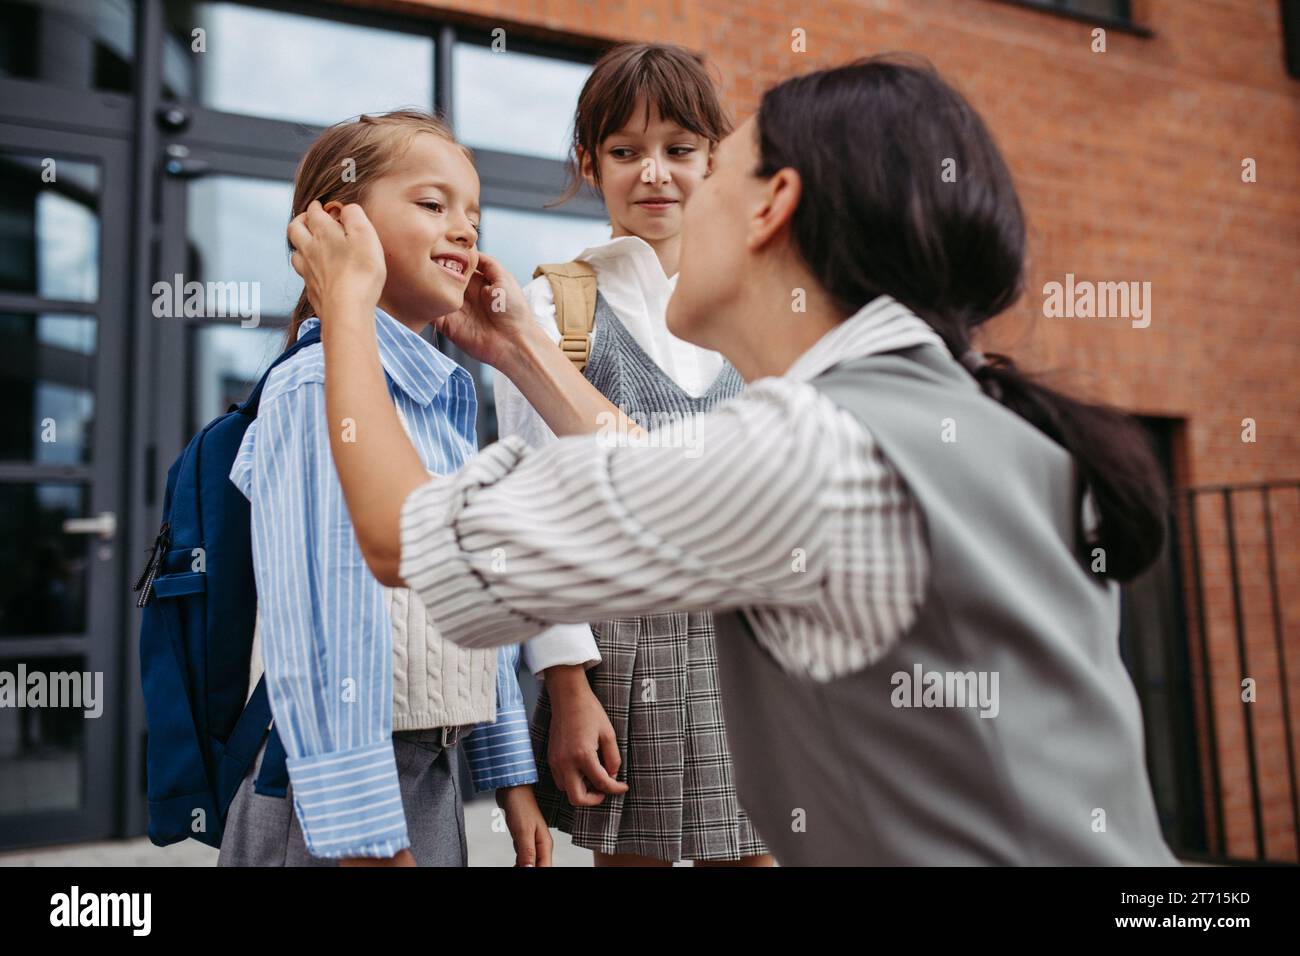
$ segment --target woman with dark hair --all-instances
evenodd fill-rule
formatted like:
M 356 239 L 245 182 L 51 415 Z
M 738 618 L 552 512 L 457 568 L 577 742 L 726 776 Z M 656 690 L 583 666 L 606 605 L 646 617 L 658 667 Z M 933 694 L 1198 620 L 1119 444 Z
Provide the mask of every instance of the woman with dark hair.
M 680 275 L 667 318 L 673 334 L 724 354 L 749 384 L 741 396 L 694 422 L 691 443 L 672 426 L 612 443 L 595 434 L 608 409 L 548 339 L 539 338 L 514 284 L 497 272 L 476 281 L 463 310 L 441 323 L 448 335 L 511 378 L 562 440 L 536 453 L 509 439 L 483 451 L 455 476 L 430 479 L 413 454 L 387 399 L 373 337 L 373 300 L 383 276 L 383 251 L 360 209 L 345 209 L 340 225 L 314 208 L 290 225 L 296 264 L 324 315 L 330 420 L 354 419 L 355 443 L 332 435 L 333 453 L 365 559 L 381 582 L 413 587 L 447 639 L 478 648 L 523 640 L 552 623 L 703 608 L 717 612 L 719 676 L 740 801 L 783 864 L 1170 864 L 1146 776 L 1141 712 L 1118 650 L 1118 586 L 1158 555 L 1164 506 L 1158 471 L 1136 425 L 1117 411 L 1068 399 L 970 343 L 973 331 L 1017 299 L 1023 278 L 1025 226 L 1009 172 L 981 118 L 930 66 L 907 58 L 877 57 L 798 77 L 768 90 L 757 114 L 719 144 L 712 172 L 685 210 Z

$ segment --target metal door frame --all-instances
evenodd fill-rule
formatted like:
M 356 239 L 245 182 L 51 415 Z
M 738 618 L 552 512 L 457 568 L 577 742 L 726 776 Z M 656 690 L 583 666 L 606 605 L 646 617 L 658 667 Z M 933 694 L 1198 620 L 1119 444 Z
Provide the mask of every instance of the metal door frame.
M 34 463 L 0 464 L 0 478 L 8 482 L 47 481 L 90 484 L 87 517 L 109 511 L 118 517 L 118 529 L 125 529 L 125 446 L 130 424 L 127 412 L 129 376 L 122 374 L 129 352 L 128 331 L 123 320 L 127 313 L 130 212 L 130 154 L 128 143 L 118 137 L 0 122 L 0 149 L 94 163 L 100 168 L 98 297 L 93 303 L 60 301 L 22 293 L 0 293 L 0 309 L 23 313 L 62 312 L 94 316 L 97 322 L 94 385 L 93 461 L 87 465 L 45 465 Z M 89 551 L 85 633 L 0 639 L 0 656 L 10 660 L 39 656 L 84 655 L 83 670 L 103 673 L 104 712 L 88 724 L 83 738 L 81 799 L 79 808 L 0 817 L 0 846 L 13 847 L 109 837 L 117 829 L 121 795 L 117 777 L 129 681 L 134 675 L 125 661 L 121 609 L 126 568 L 130 562 L 126 535 L 120 533 L 106 543 L 112 557 L 101 561 L 92 545 Z

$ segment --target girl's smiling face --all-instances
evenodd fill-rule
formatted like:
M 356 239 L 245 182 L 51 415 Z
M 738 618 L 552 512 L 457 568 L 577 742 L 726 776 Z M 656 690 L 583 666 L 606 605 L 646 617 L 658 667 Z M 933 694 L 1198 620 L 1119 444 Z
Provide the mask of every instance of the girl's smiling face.
M 467 284 L 478 263 L 479 181 L 475 168 L 459 146 L 431 133 L 416 133 L 397 164 L 368 188 L 361 203 L 384 248 L 388 276 L 379 306 L 408 325 L 421 325 L 461 308 Z
M 663 118 L 656 106 L 651 106 L 647 119 L 645 99 L 639 99 L 627 123 L 600 143 L 595 160 L 599 162 L 601 192 L 610 217 L 614 236 L 636 235 L 652 243 L 677 236 L 681 229 L 683 206 L 708 170 L 710 149 L 707 139 Z M 582 175 L 596 189 L 592 155 L 584 153 L 581 157 Z

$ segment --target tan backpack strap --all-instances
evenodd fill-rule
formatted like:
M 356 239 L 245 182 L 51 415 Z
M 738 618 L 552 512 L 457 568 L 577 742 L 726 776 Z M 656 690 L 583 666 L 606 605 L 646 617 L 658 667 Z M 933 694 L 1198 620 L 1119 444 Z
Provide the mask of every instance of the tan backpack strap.
M 595 272 L 589 264 L 579 261 L 538 265 L 533 274 L 534 278 L 545 275 L 552 288 L 556 309 L 556 321 L 561 335 L 560 348 L 580 372 L 584 369 L 590 354 L 592 331 L 594 324 L 597 284 Z

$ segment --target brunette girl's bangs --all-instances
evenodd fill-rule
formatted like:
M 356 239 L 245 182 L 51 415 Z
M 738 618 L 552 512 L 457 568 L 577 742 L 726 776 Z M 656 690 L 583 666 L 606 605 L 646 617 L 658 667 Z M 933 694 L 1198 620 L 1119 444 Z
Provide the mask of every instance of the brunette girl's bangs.
M 579 108 L 579 145 L 591 150 L 624 127 L 632 118 L 638 102 L 643 102 L 648 124 L 652 105 L 663 118 L 705 138 L 715 145 L 730 132 L 730 124 L 702 58 L 682 48 L 656 44 L 643 44 L 614 50 L 599 62 L 582 93 Z
M 549 208 L 563 204 L 577 194 L 584 182 L 579 154 L 593 155 L 603 142 L 630 121 L 639 102 L 644 102 L 648 124 L 651 105 L 667 120 L 707 139 L 712 147 L 731 132 L 732 124 L 720 101 L 715 84 L 708 71 L 704 57 L 685 48 L 669 44 L 623 44 L 608 51 L 597 61 L 579 96 L 570 146 L 567 187 L 560 197 L 544 205 Z M 600 185 L 599 163 L 594 163 L 595 184 Z

